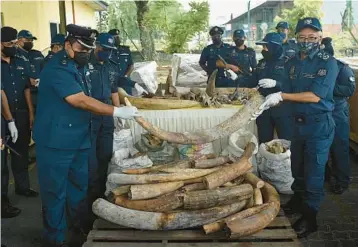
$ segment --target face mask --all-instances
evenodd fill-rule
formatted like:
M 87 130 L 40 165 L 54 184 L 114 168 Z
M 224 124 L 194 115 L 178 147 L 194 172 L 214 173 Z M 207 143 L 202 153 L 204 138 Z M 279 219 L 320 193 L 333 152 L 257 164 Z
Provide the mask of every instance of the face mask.
M 115 45 L 118 46 L 119 46 L 121 41 L 119 36 L 118 36 L 116 37 L 115 38 Z
M 98 51 L 97 55 L 99 60 L 102 61 L 108 61 L 109 57 L 110 57 L 111 51 Z
M 279 33 L 281 36 L 283 40 L 285 40 L 287 36 L 286 33 L 282 32 L 279 32 Z
M 263 50 L 261 51 L 263 52 L 261 52 L 265 60 L 271 60 L 272 59 L 272 55 L 269 51 Z
M 212 38 L 212 40 L 213 44 L 217 45 L 221 44 L 221 38 Z
M 315 51 L 315 50 L 319 48 L 319 43 L 313 42 L 298 42 L 297 44 L 300 51 L 300 52 L 304 53 L 308 55 Z
M 238 39 L 234 41 L 236 46 L 240 47 L 241 46 L 244 44 L 244 40 Z
M 74 56 L 73 60 L 81 67 L 87 64 L 90 58 L 90 54 L 86 52 L 80 52 L 74 51 Z
M 30 51 L 33 47 L 33 42 L 24 42 L 23 50 L 24 49 L 28 51 Z
M 14 57 L 16 53 L 16 47 L 14 46 L 12 47 L 4 47 L 2 51 L 3 54 L 7 57 Z

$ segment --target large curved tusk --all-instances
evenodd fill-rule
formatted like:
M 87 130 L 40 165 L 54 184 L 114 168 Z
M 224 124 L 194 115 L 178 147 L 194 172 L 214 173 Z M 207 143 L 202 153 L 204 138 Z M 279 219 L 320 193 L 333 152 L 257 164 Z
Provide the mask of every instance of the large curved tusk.
M 245 106 L 238 110 L 234 115 L 223 122 L 211 128 L 202 130 L 198 130 L 191 132 L 179 133 L 166 131 L 158 127 L 153 125 L 142 117 L 135 117 L 135 120 L 146 130 L 151 134 L 161 139 L 172 143 L 187 144 L 200 144 L 209 143 L 221 138 L 228 136 L 242 127 L 248 123 L 253 113 L 257 112 L 259 107 L 263 102 L 264 98 L 257 91 L 255 92 L 249 91 L 253 93 Z M 127 98 L 124 98 L 126 105 L 131 106 L 131 104 Z
M 207 86 L 206 88 L 206 92 L 208 96 L 213 97 L 215 92 L 216 74 L 217 76 L 218 69 L 215 69 L 210 76 L 208 80 Z
M 146 230 L 161 230 L 182 229 L 199 226 L 213 222 L 238 212 L 243 208 L 246 203 L 245 201 L 238 202 L 228 205 L 200 210 L 171 212 L 165 213 L 140 211 L 126 208 L 113 204 L 103 199 L 99 198 L 92 204 L 92 211 L 98 216 L 108 221 L 122 226 Z

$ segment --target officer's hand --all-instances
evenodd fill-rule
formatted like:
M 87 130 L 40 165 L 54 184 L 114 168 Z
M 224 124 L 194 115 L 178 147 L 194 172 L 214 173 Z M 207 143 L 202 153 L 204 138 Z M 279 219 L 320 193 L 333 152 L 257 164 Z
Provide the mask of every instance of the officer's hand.
M 140 115 L 137 108 L 132 106 L 125 106 L 121 107 L 114 107 L 113 117 L 118 117 L 124 119 L 131 119 L 135 117 L 139 117 Z
M 227 70 L 227 71 L 230 75 L 230 77 L 232 80 L 236 80 L 238 76 L 237 75 L 237 74 L 230 69 Z
M 138 95 L 147 94 L 149 93 L 141 86 L 137 83 L 136 82 L 135 87 L 136 91 L 137 89 Z
M 270 79 L 264 78 L 266 79 L 263 79 L 259 80 L 258 86 L 264 88 L 271 88 L 275 87 L 277 83 L 276 84 L 276 80 Z
M 13 144 L 14 143 L 17 141 L 18 137 L 18 131 L 14 121 L 10 122 L 9 121 L 8 126 L 11 136 Z
M 269 94 L 271 95 L 266 96 L 264 103 L 259 107 L 259 110 L 266 110 L 272 107 L 277 105 L 278 104 L 282 101 L 283 101 L 281 94 L 281 92 L 276 92 L 278 93 Z

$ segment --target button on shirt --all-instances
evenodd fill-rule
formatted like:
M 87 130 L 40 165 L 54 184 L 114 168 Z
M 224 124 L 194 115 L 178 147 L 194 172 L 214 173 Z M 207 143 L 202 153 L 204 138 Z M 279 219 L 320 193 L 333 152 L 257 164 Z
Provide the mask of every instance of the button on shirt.
M 15 57 L 10 59 L 10 64 L 3 60 L 1 60 L 1 83 L 3 87 L 5 93 L 6 93 L 9 105 L 11 111 L 14 112 L 21 110 L 28 110 L 28 108 L 25 97 L 25 89 L 28 89 L 30 87 L 30 83 L 28 75 L 27 75 L 29 70 L 28 63 L 22 59 L 21 59 Z
M 102 65 L 96 58 L 94 52 L 92 52 L 90 60 L 86 67 L 87 71 L 84 73 L 87 81 L 91 86 L 91 96 L 103 102 L 108 103 L 111 101 L 111 97 L 112 93 L 118 92 L 117 85 L 118 76 L 116 72 L 116 65 L 109 61 L 105 62 Z
M 255 51 L 251 48 L 249 48 L 245 46 L 245 49 L 241 50 L 235 46 L 232 46 L 229 51 L 228 58 L 229 56 L 229 61 L 226 61 L 229 63 L 239 67 L 244 70 L 244 73 L 249 73 L 254 70 L 255 67 L 257 66 L 256 55 Z
M 120 76 L 124 76 L 127 71 L 129 67 L 129 66 L 133 65 L 133 62 L 131 52 L 128 46 L 124 46 L 120 45 L 121 46 L 117 47 L 117 50 L 112 50 L 112 53 L 110 57 L 110 60 L 118 65 L 118 71 Z
M 38 145 L 57 149 L 76 150 L 90 148 L 90 128 L 91 114 L 87 111 L 75 107 L 66 102 L 65 98 L 71 95 L 77 94 L 82 92 L 89 96 L 89 87 L 78 70 L 77 65 L 73 60 L 68 57 L 65 51 L 57 52 L 44 68 L 40 76 L 40 82 L 38 90 L 38 103 L 34 128 L 34 139 Z
M 290 91 L 293 93 L 312 92 L 322 99 L 317 103 L 299 103 L 295 102 L 293 105 L 294 113 L 297 115 L 311 115 L 320 114 L 332 111 L 334 106 L 333 95 L 333 91 L 338 72 L 338 67 L 335 59 L 325 52 L 317 50 L 317 51 L 308 56 L 303 60 L 301 60 L 298 54 L 287 63 L 286 70 L 290 87 Z
M 216 45 L 212 44 L 204 48 L 201 54 L 199 62 L 200 65 L 206 65 L 208 70 L 207 72 L 209 77 L 211 75 L 213 71 L 217 68 L 216 66 L 216 62 L 218 59 L 218 55 L 222 56 L 225 60 L 228 58 L 228 54 L 231 46 L 225 43 L 222 43 L 218 48 Z M 218 71 L 217 76 L 220 77 L 225 77 L 224 70 L 223 68 L 218 68 Z

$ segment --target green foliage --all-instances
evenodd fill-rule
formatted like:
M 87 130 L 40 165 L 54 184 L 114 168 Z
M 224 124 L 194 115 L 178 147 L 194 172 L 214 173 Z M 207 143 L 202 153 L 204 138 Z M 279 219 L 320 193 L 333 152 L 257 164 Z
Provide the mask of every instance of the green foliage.
M 209 11 L 209 6 L 208 2 L 190 2 L 189 5 L 192 8 L 187 12 L 183 13 L 177 18 L 173 22 L 168 31 L 166 39 L 167 43 L 166 51 L 170 53 L 175 53 L 184 52 L 186 49 L 185 45 L 189 41 L 197 34 L 204 30 L 208 27 Z
M 336 56 L 343 55 L 345 50 L 345 49 L 354 47 L 354 41 L 348 31 L 345 31 L 338 34 L 333 35 L 331 36 L 333 43 L 334 48 Z
M 290 30 L 289 37 L 291 38 L 295 36 L 295 30 L 298 20 L 307 17 L 315 17 L 319 19 L 320 21 L 323 16 L 322 6 L 323 0 L 294 0 L 294 7 L 289 9 L 284 9 L 281 14 L 281 16 L 276 16 L 274 21 L 277 23 L 280 21 L 286 21 L 288 22 L 290 26 Z

